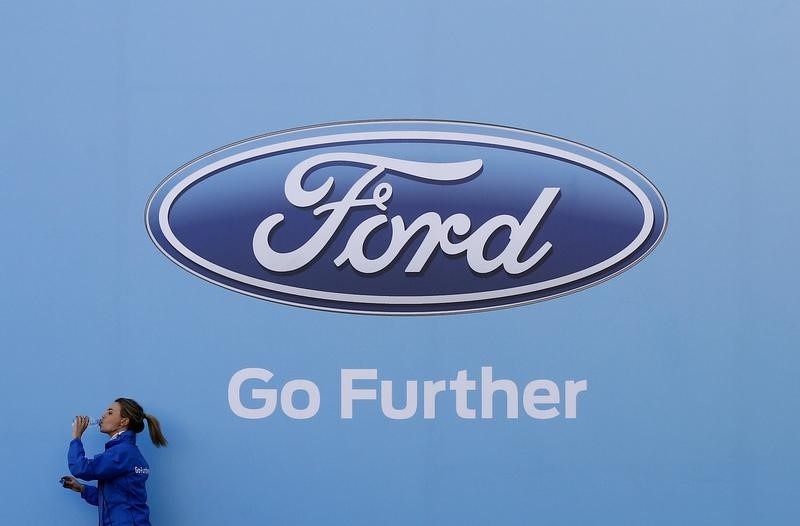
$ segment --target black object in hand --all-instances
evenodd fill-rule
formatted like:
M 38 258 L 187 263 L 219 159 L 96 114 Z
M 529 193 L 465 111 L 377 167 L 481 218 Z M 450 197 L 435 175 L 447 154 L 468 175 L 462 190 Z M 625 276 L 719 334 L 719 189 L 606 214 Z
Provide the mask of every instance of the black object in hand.
M 62 486 L 62 487 L 66 487 L 66 485 L 68 480 L 66 476 L 59 478 L 59 481 Z

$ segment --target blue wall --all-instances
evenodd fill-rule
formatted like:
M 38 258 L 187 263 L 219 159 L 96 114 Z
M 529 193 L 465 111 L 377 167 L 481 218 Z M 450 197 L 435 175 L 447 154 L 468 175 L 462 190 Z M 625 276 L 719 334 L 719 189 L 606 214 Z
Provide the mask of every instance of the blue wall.
M 59 487 L 74 414 L 98 414 L 117 396 L 132 396 L 161 419 L 171 446 L 161 451 L 140 441 L 151 466 L 149 489 L 154 524 L 655 524 L 786 524 L 798 515 L 798 371 L 797 194 L 800 5 L 790 2 L 442 2 L 346 2 L 148 2 L 18 3 L 0 8 L 3 81 L 0 85 L 0 133 L 3 366 L 0 370 L 4 457 L 2 524 L 90 524 L 96 511 Z M 543 303 L 476 314 L 419 317 L 374 317 L 322 312 L 260 301 L 201 281 L 168 261 L 149 240 L 142 219 L 149 194 L 164 177 L 197 155 L 247 137 L 302 125 L 348 120 L 409 117 L 489 122 L 545 132 L 593 146 L 638 167 L 662 191 L 670 210 L 668 235 L 648 258 L 620 276 L 584 291 Z M 341 369 L 372 368 L 399 387 L 407 380 L 453 379 L 460 369 L 477 379 L 483 366 L 521 386 L 533 379 L 588 380 L 574 419 L 503 419 L 503 401 L 497 398 L 494 419 L 462 420 L 448 404 L 439 405 L 436 419 L 389 420 L 373 402 L 357 403 L 353 419 L 341 419 L 339 403 Z M 228 405 L 228 383 L 236 371 L 250 367 L 269 369 L 276 387 L 296 378 L 311 379 L 320 389 L 320 411 L 307 421 L 276 414 L 260 421 L 238 418 Z M 89 452 L 100 451 L 104 437 L 90 429 L 85 440 Z

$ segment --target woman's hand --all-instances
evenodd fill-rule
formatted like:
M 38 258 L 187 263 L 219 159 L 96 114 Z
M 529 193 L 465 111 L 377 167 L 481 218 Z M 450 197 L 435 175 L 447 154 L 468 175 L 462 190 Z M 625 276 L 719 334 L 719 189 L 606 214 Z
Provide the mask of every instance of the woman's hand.
M 80 439 L 85 431 L 88 427 L 89 423 L 89 416 L 76 416 L 73 425 L 72 431 L 72 435 L 73 439 Z
M 65 476 L 61 478 L 63 487 L 81 493 L 83 490 L 83 485 L 77 481 L 74 477 L 70 476 Z

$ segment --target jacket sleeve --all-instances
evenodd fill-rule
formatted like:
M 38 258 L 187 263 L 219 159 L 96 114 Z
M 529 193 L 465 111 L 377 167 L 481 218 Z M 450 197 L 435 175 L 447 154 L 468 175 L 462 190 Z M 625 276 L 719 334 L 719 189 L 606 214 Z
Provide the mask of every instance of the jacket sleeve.
M 83 480 L 104 480 L 116 477 L 130 470 L 126 448 L 117 447 L 112 448 L 89 459 L 85 456 L 85 452 L 82 443 L 79 439 L 73 439 L 70 443 L 68 454 L 68 466 L 72 475 Z
M 81 497 L 89 504 L 97 506 L 98 504 L 98 491 L 96 487 L 91 485 L 85 484 L 81 493 Z

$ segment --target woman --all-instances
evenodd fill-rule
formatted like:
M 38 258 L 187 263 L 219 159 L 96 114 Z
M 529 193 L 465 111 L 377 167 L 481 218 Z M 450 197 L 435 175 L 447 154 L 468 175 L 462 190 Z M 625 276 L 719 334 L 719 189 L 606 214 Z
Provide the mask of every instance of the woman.
M 144 430 L 144 422 L 147 421 L 150 438 L 157 447 L 166 446 L 167 441 L 161 432 L 158 420 L 151 415 L 145 414 L 141 406 L 132 399 L 119 398 L 108 408 L 99 421 L 100 430 L 111 438 L 105 445 L 105 451 L 90 459 L 86 457 L 81 439 L 90 422 L 88 416 L 77 416 L 73 425 L 72 440 L 69 445 L 68 458 L 69 469 L 72 475 L 62 478 L 63 486 L 78 492 L 90 504 L 98 506 L 100 525 L 117 526 L 127 525 L 150 526 L 145 484 L 149 474 L 149 467 L 136 445 L 136 434 Z M 97 487 L 79 482 L 76 478 L 99 481 Z

